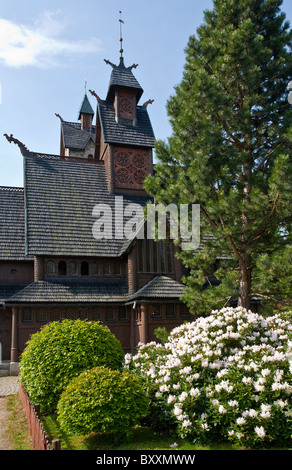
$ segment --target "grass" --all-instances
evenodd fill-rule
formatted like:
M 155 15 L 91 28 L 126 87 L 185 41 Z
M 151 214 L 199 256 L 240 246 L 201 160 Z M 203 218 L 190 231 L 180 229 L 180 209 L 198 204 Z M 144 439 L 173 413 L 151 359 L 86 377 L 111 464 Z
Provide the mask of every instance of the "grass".
M 202 445 L 194 444 L 173 436 L 158 433 L 147 427 L 137 426 L 133 431 L 133 438 L 130 443 L 125 443 L 115 446 L 112 437 L 105 433 L 93 433 L 86 436 L 72 435 L 67 434 L 59 425 L 56 414 L 46 415 L 41 417 L 44 428 L 49 440 L 56 439 L 61 439 L 61 450 L 94 450 L 98 451 L 113 450 L 119 451 L 138 450 L 147 450 L 151 451 L 162 450 L 170 450 L 174 449 L 172 444 L 177 443 L 175 449 L 183 451 L 223 450 L 244 450 L 244 448 L 227 442 L 219 442 L 208 445 Z M 7 408 L 10 414 L 8 430 L 8 434 L 14 450 L 33 450 L 28 424 L 18 393 L 7 398 Z M 283 449 L 272 449 L 275 450 L 285 450 Z
M 138 426 L 133 429 L 133 437 L 131 442 L 122 444 L 117 446 L 114 445 L 112 436 L 105 433 L 93 433 L 86 436 L 70 435 L 63 431 L 58 422 L 56 414 L 43 416 L 42 421 L 45 431 L 50 441 L 56 438 L 61 439 L 61 450 L 97 450 L 101 451 L 108 450 L 124 451 L 131 450 L 171 450 L 174 443 L 177 443 L 176 450 L 240 450 L 240 447 L 226 443 L 220 443 L 209 446 L 202 446 L 189 443 L 179 438 L 158 433 L 147 427 Z
M 32 442 L 30 436 L 29 428 L 24 410 L 23 408 L 18 394 L 14 394 L 9 396 L 7 400 L 7 409 L 10 413 L 8 430 L 7 431 L 7 436 L 12 444 L 13 450 L 33 450 Z

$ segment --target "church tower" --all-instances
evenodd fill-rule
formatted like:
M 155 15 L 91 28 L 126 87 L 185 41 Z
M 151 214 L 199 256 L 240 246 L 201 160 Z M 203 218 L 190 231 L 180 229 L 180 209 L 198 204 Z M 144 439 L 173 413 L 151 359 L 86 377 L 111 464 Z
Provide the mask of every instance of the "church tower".
M 132 69 L 137 67 L 136 63 L 129 67 L 125 66 L 123 57 L 121 56 L 118 66 L 105 59 L 112 68 L 107 95 L 105 100 L 100 99 L 95 92 L 91 92 L 97 99 L 96 140 L 95 160 L 104 162 L 107 170 L 110 192 L 147 195 L 142 185 L 145 177 L 153 172 L 153 160 L 152 151 L 155 142 L 155 138 L 147 110 L 147 106 L 151 100 L 140 106 L 139 101 L 143 93 L 142 88 L 133 74 Z

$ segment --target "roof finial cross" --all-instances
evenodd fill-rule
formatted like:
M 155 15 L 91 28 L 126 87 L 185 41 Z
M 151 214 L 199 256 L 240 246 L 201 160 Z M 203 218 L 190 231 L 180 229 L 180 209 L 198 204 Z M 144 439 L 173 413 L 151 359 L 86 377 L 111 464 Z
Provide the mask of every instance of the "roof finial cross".
M 122 58 L 123 56 L 123 45 L 122 28 L 122 24 L 124 24 L 124 22 L 121 18 L 122 18 L 122 11 L 119 11 L 120 15 L 120 19 L 119 18 L 120 26 L 120 45 L 121 43 L 120 51 L 119 51 L 121 55 Z

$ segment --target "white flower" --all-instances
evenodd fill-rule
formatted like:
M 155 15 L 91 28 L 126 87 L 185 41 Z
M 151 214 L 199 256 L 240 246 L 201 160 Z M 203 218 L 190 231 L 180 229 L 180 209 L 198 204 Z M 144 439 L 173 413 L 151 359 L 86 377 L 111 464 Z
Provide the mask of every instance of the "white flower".
M 182 411 L 182 410 L 179 406 L 175 405 L 173 412 L 174 412 L 175 416 L 177 416 L 181 415 Z
M 132 355 L 128 353 L 126 353 L 124 357 L 125 364 L 127 365 L 131 362 L 132 358 Z
M 184 420 L 182 424 L 182 427 L 190 427 L 192 423 L 188 420 Z
M 196 397 L 198 397 L 201 393 L 199 389 L 197 388 L 191 388 L 190 392 L 189 392 L 191 396 Z
M 180 370 L 180 374 L 189 374 L 192 370 L 192 369 L 189 365 L 188 367 L 184 367 L 184 368 Z
M 246 384 L 249 383 L 253 382 L 252 381 L 251 377 L 243 377 L 242 382 Z
M 234 407 L 238 406 L 238 402 L 235 400 L 231 400 L 229 401 L 228 402 L 229 406 Z
M 172 445 L 171 443 L 170 446 L 171 448 L 175 448 L 179 446 L 178 445 L 175 441 Z
M 278 400 L 274 401 L 274 405 L 278 406 L 282 408 L 284 408 L 288 403 L 286 399 L 285 401 L 281 399 Z
M 263 385 L 258 384 L 260 383 L 255 382 L 254 384 L 254 388 L 258 391 L 263 391 L 265 390 L 265 386 Z
M 262 413 L 267 413 L 271 411 L 271 405 L 269 405 L 261 404 L 261 409 Z
M 169 395 L 168 399 L 167 403 L 168 401 L 168 405 L 169 404 L 175 401 L 176 399 L 175 395 Z
M 248 412 L 250 417 L 255 417 L 259 414 L 258 413 L 256 410 L 252 409 L 251 408 Z
M 242 425 L 246 423 L 246 422 L 245 418 L 241 417 L 239 417 L 236 421 L 236 422 L 238 425 Z
M 223 405 L 220 405 L 218 409 L 219 413 L 222 414 L 226 413 L 227 410 L 225 409 Z
M 182 392 L 179 397 L 178 396 L 180 402 L 186 401 L 184 400 L 187 398 L 188 394 L 186 392 Z
M 265 431 L 263 427 L 263 426 L 259 427 L 255 427 L 254 430 L 256 433 L 260 438 L 264 438 L 266 434 L 265 435 Z

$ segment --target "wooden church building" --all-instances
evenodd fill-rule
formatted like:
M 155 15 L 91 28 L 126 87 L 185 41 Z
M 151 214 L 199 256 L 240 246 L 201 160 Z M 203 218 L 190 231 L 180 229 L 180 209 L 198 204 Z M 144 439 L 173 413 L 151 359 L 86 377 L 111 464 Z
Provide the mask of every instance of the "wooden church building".
M 67 122 L 59 115 L 61 131 L 60 156 L 29 151 L 25 145 L 11 135 L 5 134 L 6 138 L 19 146 L 24 162 L 24 188 L 0 187 L 0 343 L 2 359 L 17 363 L 29 337 L 47 322 L 78 318 L 104 322 L 117 337 L 126 352 L 134 351 L 138 342 L 148 342 L 155 339 L 154 330 L 161 325 L 170 330 L 190 317 L 188 311 L 180 300 L 184 287 L 181 282 L 182 265 L 174 256 L 176 247 L 171 243 L 143 238 L 95 239 L 92 230 L 95 220 L 93 208 L 98 204 L 105 204 L 112 209 L 114 225 L 126 206 L 132 203 L 144 205 L 151 199 L 143 187 L 144 178 L 153 172 L 153 150 L 155 139 L 147 109 L 149 102 L 139 104 L 143 91 L 132 71 L 137 66 L 126 67 L 121 55 L 118 66 L 106 61 L 112 68 L 106 98 L 102 99 L 91 90 L 92 98 L 97 107 L 95 114 L 86 92 L 81 107 L 78 122 Z M 117 196 L 123 196 L 123 206 L 116 204 Z

